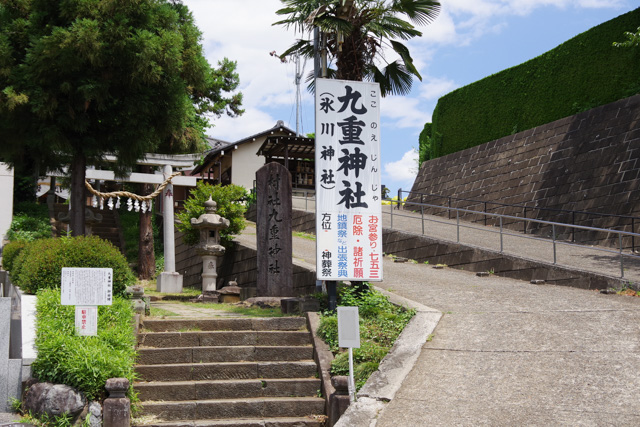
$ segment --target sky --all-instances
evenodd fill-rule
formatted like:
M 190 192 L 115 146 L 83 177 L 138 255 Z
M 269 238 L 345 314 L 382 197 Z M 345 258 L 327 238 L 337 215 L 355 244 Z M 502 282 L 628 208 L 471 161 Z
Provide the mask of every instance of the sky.
M 383 166 L 382 182 L 395 194 L 398 188 L 410 190 L 418 169 L 417 159 L 418 137 L 425 123 L 430 122 L 438 98 L 456 89 L 536 57 L 583 32 L 640 6 L 637 0 L 441 0 L 441 11 L 435 21 L 418 29 L 424 34 L 406 43 L 423 80 L 415 80 L 411 92 L 408 96 L 389 96 L 381 100 L 381 159 Z M 271 128 L 281 119 L 290 129 L 296 130 L 296 106 L 295 64 L 283 63 L 269 53 L 282 53 L 300 36 L 291 29 L 271 25 L 281 18 L 274 12 L 284 6 L 280 0 L 183 0 L 193 13 L 197 25 L 203 33 L 202 42 L 207 59 L 212 66 L 225 57 L 236 61 L 245 113 L 239 118 L 212 118 L 213 127 L 206 132 L 211 137 L 232 142 Z M 314 133 L 314 116 L 313 95 L 306 90 L 303 78 L 300 134 Z M 304 74 L 311 72 L 314 64 L 310 61 L 304 64 Z

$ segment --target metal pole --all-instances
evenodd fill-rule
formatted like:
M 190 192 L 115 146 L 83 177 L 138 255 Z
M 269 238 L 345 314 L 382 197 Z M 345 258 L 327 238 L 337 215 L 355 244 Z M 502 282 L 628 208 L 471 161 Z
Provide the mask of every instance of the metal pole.
M 348 390 L 351 404 L 356 400 L 355 387 L 354 375 L 353 362 L 353 351 L 351 347 L 348 348 L 349 362 L 349 373 Z
M 500 253 L 503 253 L 503 217 L 501 216 L 499 217 L 500 229 Z
M 486 216 L 487 210 L 487 203 L 485 200 L 484 205 L 484 214 L 485 212 L 484 219 L 484 224 L 486 227 L 487 223 L 487 214 Z
M 421 217 L 422 235 L 426 234 L 425 233 L 424 226 L 424 211 L 423 198 L 423 194 L 420 195 L 421 211 Z
M 635 224 L 634 217 L 632 217 L 631 220 L 631 232 L 634 233 L 635 233 Z M 635 253 L 635 236 L 633 235 L 631 236 L 632 244 L 632 253 Z
M 457 232 L 457 243 L 460 243 L 460 227 L 459 212 L 460 211 L 456 210 L 456 214 Z
M 448 199 L 448 216 L 450 220 L 451 218 L 451 196 L 449 196 Z
M 555 265 L 557 262 L 556 243 L 556 231 L 555 224 L 552 224 L 552 228 L 553 246 L 553 257 L 554 259 L 553 264 Z
M 572 227 L 572 243 L 576 242 L 575 241 L 575 227 Z M 575 225 L 575 211 L 572 211 L 572 225 L 576 226 Z
M 398 204 L 397 209 L 400 210 L 400 205 L 402 198 L 401 193 L 402 195 L 402 191 L 399 187 L 398 192 Z
M 621 278 L 624 278 L 624 261 L 623 248 L 623 244 L 622 233 L 618 234 L 619 238 L 620 254 L 620 264 L 621 274 Z
M 337 282 L 335 281 L 326 281 L 325 283 L 326 285 L 328 297 L 328 309 L 331 311 L 335 311 L 337 308 Z
M 528 207 L 524 206 L 523 222 L 524 226 L 524 234 L 527 234 L 527 208 Z

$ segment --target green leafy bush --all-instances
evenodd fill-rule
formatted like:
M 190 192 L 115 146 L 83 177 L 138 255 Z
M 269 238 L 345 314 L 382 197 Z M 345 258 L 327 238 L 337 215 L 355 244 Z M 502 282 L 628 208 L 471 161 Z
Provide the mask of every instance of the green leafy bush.
M 49 211 L 47 205 L 33 202 L 19 202 L 14 205 L 13 210 L 15 214 L 22 214 L 34 217 L 48 219 L 49 217 Z
M 338 343 L 338 330 L 337 315 L 323 315 L 320 320 L 320 322 L 317 331 L 317 335 L 326 342 L 329 346 L 331 351 L 335 353 L 339 350 Z
M 620 49 L 612 46 L 612 42 L 620 39 L 624 31 L 637 28 L 640 24 L 640 7 L 595 27 L 579 35 L 534 59 L 500 72 L 454 91 L 440 98 L 433 113 L 431 138 L 422 140 L 420 150 L 427 142 L 431 158 L 446 155 L 563 118 L 591 108 L 613 102 L 640 92 L 640 49 Z
M 2 252 L 2 265 L 5 270 L 12 272 L 14 265 L 14 261 L 27 244 L 27 241 L 12 241 L 4 245 Z
M 29 202 L 19 202 L 14 207 L 14 214 L 13 219 L 7 234 L 8 241 L 31 241 L 43 238 L 48 238 L 52 236 L 52 228 L 50 224 L 48 209 L 46 205 Z
M 184 210 L 175 214 L 179 221 L 176 225 L 177 229 L 184 233 L 184 242 L 189 245 L 196 245 L 199 241 L 199 232 L 191 226 L 191 219 L 196 218 L 205 213 L 204 204 L 210 197 L 217 203 L 217 209 L 216 214 L 230 221 L 230 226 L 226 229 L 220 231 L 221 243 L 226 246 L 231 240 L 231 236 L 238 233 L 246 227 L 244 216 L 246 209 L 246 204 L 247 192 L 243 187 L 235 185 L 228 185 L 224 186 L 218 185 L 213 186 L 207 183 L 199 182 L 195 189 L 191 190 L 189 198 L 185 201 Z
M 360 389 L 371 374 L 377 369 L 378 365 L 388 352 L 404 328 L 415 314 L 415 310 L 407 310 L 393 304 L 381 293 L 372 289 L 367 283 L 363 283 L 358 286 L 342 286 L 338 288 L 337 299 L 338 306 L 357 306 L 360 317 L 360 328 L 361 348 L 353 349 L 354 363 L 354 377 L 356 384 L 356 389 Z M 332 363 L 331 370 L 332 375 L 348 375 L 348 352 L 340 352 L 338 340 L 338 327 L 337 316 L 335 312 L 326 312 L 322 315 L 316 334 L 329 345 L 330 349 L 336 356 Z
M 130 300 L 115 296 L 111 306 L 98 306 L 98 335 L 93 337 L 77 336 L 75 329 L 75 306 L 60 306 L 60 291 L 56 289 L 43 289 L 38 292 L 37 309 L 37 329 L 35 342 L 38 352 L 37 359 L 32 363 L 33 374 L 38 380 L 69 385 L 85 393 L 88 399 L 92 400 L 106 398 L 104 387 L 107 379 L 117 377 L 126 377 L 133 385 L 135 353 L 134 347 L 135 341 L 131 322 L 133 315 Z M 133 392 L 131 387 L 128 394 L 132 397 Z
M 126 260 L 119 250 L 110 243 L 95 236 L 79 236 L 36 240 L 28 244 L 14 260 L 12 275 L 13 282 L 25 292 L 34 294 L 40 289 L 60 288 L 61 271 L 63 267 L 108 268 L 113 268 L 113 294 L 124 296 L 126 286 L 132 285 L 135 281 L 135 277 L 131 271 Z
M 14 215 L 10 228 L 7 233 L 7 239 L 10 241 L 23 241 L 27 242 L 39 239 L 48 238 L 52 236 L 52 229 L 48 218 L 33 217 L 26 214 Z

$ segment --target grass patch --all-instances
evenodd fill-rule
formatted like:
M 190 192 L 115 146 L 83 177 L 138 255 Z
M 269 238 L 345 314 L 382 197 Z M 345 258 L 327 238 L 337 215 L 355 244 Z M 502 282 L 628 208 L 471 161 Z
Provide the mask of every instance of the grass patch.
M 249 317 L 297 317 L 297 315 L 283 314 L 280 307 L 259 308 L 260 307 L 247 307 L 243 305 L 236 305 L 217 303 L 202 303 L 180 302 L 180 304 L 199 308 L 206 308 L 228 312 L 242 314 Z
M 68 385 L 82 391 L 89 400 L 101 400 L 106 397 L 105 383 L 108 378 L 127 377 L 130 382 L 129 397 L 135 400 L 133 391 L 135 352 L 134 348 L 135 340 L 131 321 L 133 314 L 130 300 L 115 296 L 111 306 L 98 306 L 98 336 L 78 336 L 75 330 L 75 307 L 60 305 L 60 289 L 43 289 L 38 292 L 37 307 L 37 330 L 35 342 L 38 352 L 37 359 L 32 363 L 33 375 L 41 381 Z
M 363 386 L 371 374 L 377 370 L 379 364 L 393 345 L 404 328 L 415 314 L 415 310 L 407 310 L 391 303 L 386 296 L 374 290 L 367 283 L 357 286 L 344 286 L 338 289 L 338 306 L 358 306 L 360 318 L 360 336 L 361 348 L 353 349 L 354 365 L 354 375 L 357 391 Z M 317 333 L 329 346 L 336 357 L 332 363 L 331 370 L 331 375 L 348 375 L 349 371 L 348 360 L 348 352 L 340 349 L 338 343 L 337 313 L 325 311 L 322 315 Z
M 304 232 L 294 231 L 292 234 L 293 236 L 305 239 L 307 240 L 316 241 L 316 237 L 315 234 L 306 233 Z
M 152 317 L 173 316 L 177 316 L 179 315 L 175 313 L 165 309 L 152 306 L 150 308 L 150 316 Z

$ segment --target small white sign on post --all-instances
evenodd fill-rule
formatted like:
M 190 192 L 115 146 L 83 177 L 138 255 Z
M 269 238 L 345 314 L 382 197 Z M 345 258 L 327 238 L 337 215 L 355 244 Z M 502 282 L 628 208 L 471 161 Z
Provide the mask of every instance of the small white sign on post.
M 350 399 L 351 402 L 355 401 L 355 384 L 353 371 L 353 348 L 360 348 L 359 314 L 357 305 L 354 307 L 337 307 L 338 329 L 338 335 L 339 347 L 348 348 L 349 356 L 349 376 L 348 387 Z
M 79 336 L 96 336 L 97 332 L 98 306 L 75 306 L 75 328 Z
M 75 325 L 78 335 L 85 336 L 93 336 L 97 335 L 98 310 L 98 305 L 111 305 L 113 297 L 113 269 L 109 268 L 73 268 L 63 267 L 61 275 L 61 305 L 75 305 Z

